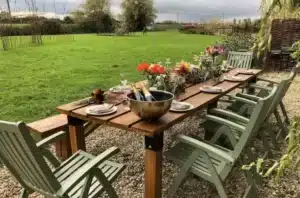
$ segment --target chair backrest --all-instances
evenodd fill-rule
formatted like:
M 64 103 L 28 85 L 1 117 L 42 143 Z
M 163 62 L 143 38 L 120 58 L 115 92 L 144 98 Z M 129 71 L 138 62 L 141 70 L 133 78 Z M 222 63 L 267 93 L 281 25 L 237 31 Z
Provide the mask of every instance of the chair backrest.
M 61 186 L 53 174 L 50 168 L 47 164 L 40 151 L 37 147 L 35 142 L 31 136 L 25 124 L 21 122 L 22 123 L 15 123 L 0 121 L 0 159 L 25 189 L 39 192 L 45 196 L 54 195 Z
M 227 62 L 229 65 L 235 68 L 241 68 L 250 69 L 252 64 L 253 54 L 253 52 L 236 52 L 230 51 L 228 55 Z
M 233 157 L 238 158 L 248 142 L 260 128 L 265 118 L 277 92 L 277 86 L 275 86 L 267 97 L 260 99 L 255 106 L 253 111 L 250 117 L 250 120 L 246 127 L 246 131 L 242 133 L 242 134 L 238 142 L 235 146 L 233 153 Z
M 299 64 L 292 69 L 291 73 L 287 79 L 283 80 L 278 84 L 277 88 L 278 88 L 273 100 L 272 104 L 271 104 L 269 109 L 268 114 L 267 114 L 265 119 L 268 119 L 269 117 L 275 110 L 278 106 L 281 101 L 282 101 L 288 90 L 295 77 L 298 72 L 300 72 L 300 64 Z

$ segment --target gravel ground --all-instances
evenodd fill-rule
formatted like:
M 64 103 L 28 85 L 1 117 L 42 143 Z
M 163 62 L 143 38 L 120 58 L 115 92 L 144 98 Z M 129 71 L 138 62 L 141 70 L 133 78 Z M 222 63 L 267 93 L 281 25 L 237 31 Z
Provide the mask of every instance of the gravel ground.
M 98 129 L 86 139 L 87 145 L 87 152 L 91 153 L 95 155 L 99 154 L 111 146 L 117 146 L 121 149 L 121 153 L 115 156 L 113 160 L 126 164 L 127 168 L 123 172 L 113 184 L 119 196 L 126 198 L 136 198 L 143 197 L 144 168 L 143 163 L 143 137 L 136 134 L 104 126 Z M 299 178 L 299 174 L 288 171 L 277 186 L 273 181 L 264 180 L 260 190 L 260 197 L 269 197 L 273 198 L 278 197 L 300 197 Z M 194 197 L 192 198 L 218 197 L 214 186 L 203 180 L 190 175 L 176 193 L 176 197 Z M 164 151 L 168 150 L 172 145 L 177 134 L 199 134 L 201 129 L 198 128 L 200 121 L 196 116 L 188 118 L 181 123 L 174 126 L 169 130 L 165 132 L 165 143 Z M 240 166 L 236 166 L 225 182 L 226 189 L 229 197 L 242 197 L 247 184 L 244 177 L 244 173 L 240 170 Z M 20 186 L 5 168 L 0 168 L 0 197 L 18 197 L 20 192 Z M 288 93 L 284 100 L 289 114 L 291 116 L 299 114 L 300 108 L 300 77 L 297 76 Z M 163 197 L 166 197 L 167 189 L 169 188 L 178 172 L 179 168 L 171 163 L 164 159 L 163 166 Z M 263 76 L 277 81 L 288 73 L 268 73 Z M 34 194 L 29 197 L 41 197 L 37 194 Z M 257 150 L 262 149 L 258 145 Z

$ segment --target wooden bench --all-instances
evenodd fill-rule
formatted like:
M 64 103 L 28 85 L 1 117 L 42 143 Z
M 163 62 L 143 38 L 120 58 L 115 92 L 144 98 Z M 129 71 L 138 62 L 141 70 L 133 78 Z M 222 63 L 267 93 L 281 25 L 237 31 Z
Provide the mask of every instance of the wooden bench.
M 61 115 L 57 115 L 53 116 L 40 120 L 27 124 L 27 126 L 32 133 L 37 136 L 38 139 L 43 139 L 57 132 L 62 131 L 68 131 L 68 123 L 67 116 L 63 114 L 59 114 Z M 62 152 L 60 149 L 64 147 L 69 144 L 68 137 L 67 139 L 59 141 L 55 143 L 56 153 L 56 155 L 64 159 L 68 157 L 66 152 Z
M 57 115 L 53 116 L 40 120 L 27 124 L 27 126 L 32 133 L 37 136 L 38 139 L 40 140 L 50 136 L 55 133 L 59 132 L 60 131 L 68 131 L 68 120 L 67 115 L 63 114 L 59 114 L 61 115 Z M 69 140 L 69 136 L 67 134 L 67 139 L 55 143 L 56 153 L 56 155 L 62 158 L 62 159 L 66 159 L 68 156 L 68 152 L 67 154 L 66 149 L 62 149 L 69 146 L 66 145 L 70 144 Z M 88 122 L 84 124 L 84 133 L 85 137 L 92 133 L 95 129 L 99 127 L 99 124 L 95 124 L 90 122 Z
M 68 126 L 68 123 L 67 116 L 63 114 L 59 114 L 61 115 L 57 115 L 53 116 L 40 120 L 27 124 L 27 125 L 31 132 L 32 132 L 37 135 L 42 139 L 47 137 L 57 132 L 62 131 L 66 131 Z

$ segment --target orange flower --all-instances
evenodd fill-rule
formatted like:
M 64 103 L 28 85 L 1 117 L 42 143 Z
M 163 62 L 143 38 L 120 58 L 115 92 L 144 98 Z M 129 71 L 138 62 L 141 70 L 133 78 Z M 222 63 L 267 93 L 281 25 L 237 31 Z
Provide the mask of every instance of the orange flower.
M 149 73 L 154 74 L 164 74 L 165 72 L 165 68 L 162 66 L 158 64 L 152 64 L 148 69 Z
M 142 63 L 137 66 L 137 70 L 141 72 L 146 71 L 149 69 L 149 64 L 147 63 Z

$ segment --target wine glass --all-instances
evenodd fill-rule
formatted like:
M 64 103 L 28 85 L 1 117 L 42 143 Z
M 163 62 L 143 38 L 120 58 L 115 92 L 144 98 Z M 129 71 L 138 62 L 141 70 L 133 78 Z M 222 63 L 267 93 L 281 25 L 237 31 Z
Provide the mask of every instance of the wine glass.
M 124 87 L 128 85 L 128 80 L 126 79 L 124 74 L 122 73 L 120 73 L 120 81 L 122 86 Z

